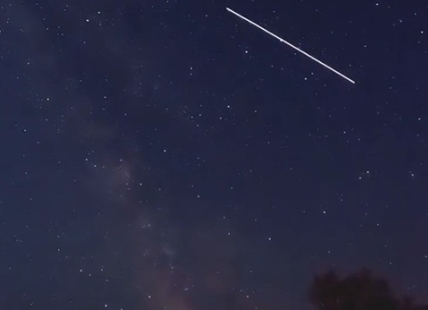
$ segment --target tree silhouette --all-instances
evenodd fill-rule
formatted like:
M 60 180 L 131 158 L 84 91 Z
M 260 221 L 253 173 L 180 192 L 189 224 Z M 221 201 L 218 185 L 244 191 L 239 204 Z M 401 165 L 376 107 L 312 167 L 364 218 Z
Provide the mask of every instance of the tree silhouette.
M 318 310 L 428 310 L 428 306 L 415 304 L 412 298 L 406 297 L 400 299 L 394 296 L 390 286 L 386 280 L 375 276 L 367 268 L 340 279 L 334 271 L 329 271 L 323 274 L 315 276 L 309 291 L 309 300 L 314 307 Z

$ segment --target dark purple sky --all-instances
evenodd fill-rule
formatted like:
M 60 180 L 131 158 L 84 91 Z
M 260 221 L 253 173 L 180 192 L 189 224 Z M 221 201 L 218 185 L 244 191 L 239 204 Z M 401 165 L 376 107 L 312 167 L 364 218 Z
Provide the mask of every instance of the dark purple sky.
M 399 292 L 428 297 L 428 111 L 427 107 L 428 63 L 428 6 L 421 1 L 340 1 L 334 5 L 316 1 L 191 1 L 161 0 L 87 1 L 0 1 L 0 245 L 0 309 L 111 309 L 115 310 L 308 309 L 306 290 L 314 273 L 333 268 L 346 273 L 365 266 L 388 278 Z M 356 81 L 352 84 L 226 11 L 226 6 L 234 9 Z

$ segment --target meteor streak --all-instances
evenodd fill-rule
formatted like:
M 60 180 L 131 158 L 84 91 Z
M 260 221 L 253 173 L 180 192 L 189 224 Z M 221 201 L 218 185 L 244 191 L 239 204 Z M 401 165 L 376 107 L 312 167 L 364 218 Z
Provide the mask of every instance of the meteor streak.
M 289 46 L 301 53 L 330 70 L 337 74 L 348 81 L 354 84 L 356 82 L 331 67 L 317 59 L 309 54 L 290 43 L 259 25 L 245 17 L 227 7 L 227 11 L 246 21 L 252 25 L 258 28 L 277 39 L 281 42 L 284 43 Z

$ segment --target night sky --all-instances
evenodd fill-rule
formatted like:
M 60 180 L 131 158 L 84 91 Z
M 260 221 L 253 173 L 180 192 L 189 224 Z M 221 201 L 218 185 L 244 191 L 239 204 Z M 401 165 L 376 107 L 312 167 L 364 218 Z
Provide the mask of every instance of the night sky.
M 314 274 L 334 267 L 344 274 L 366 266 L 389 279 L 397 291 L 428 299 L 428 46 L 428 6 L 422 1 L 272 1 L 110 0 L 0 1 L 0 309 L 27 309 L 188 310 L 309 309 L 306 293 Z M 356 81 L 354 85 L 225 10 L 228 6 Z

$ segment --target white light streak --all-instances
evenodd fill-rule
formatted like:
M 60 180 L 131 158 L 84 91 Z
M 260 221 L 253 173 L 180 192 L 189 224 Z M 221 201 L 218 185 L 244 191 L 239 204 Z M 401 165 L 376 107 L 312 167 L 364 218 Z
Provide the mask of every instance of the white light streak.
M 246 21 L 252 25 L 258 28 L 277 39 L 281 42 L 286 44 L 301 53 L 318 63 L 350 82 L 354 84 L 355 84 L 355 81 L 354 81 L 343 74 L 324 63 L 309 54 L 290 43 L 259 25 L 245 17 L 234 11 L 229 8 L 226 8 L 229 12 Z

